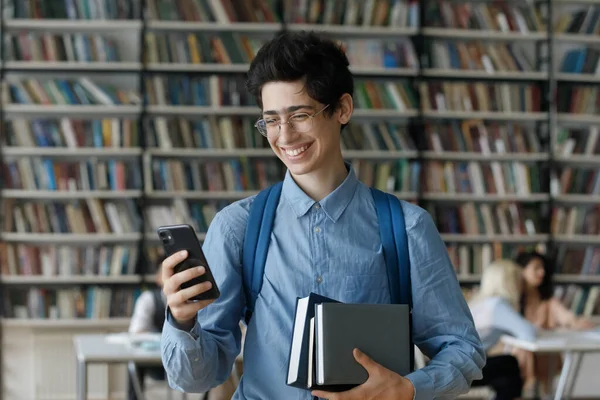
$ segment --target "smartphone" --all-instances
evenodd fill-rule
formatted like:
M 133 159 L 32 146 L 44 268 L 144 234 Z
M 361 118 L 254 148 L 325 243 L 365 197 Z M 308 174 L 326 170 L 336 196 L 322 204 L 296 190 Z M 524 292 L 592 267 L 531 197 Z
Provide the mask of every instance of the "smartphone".
M 205 300 L 211 300 L 219 298 L 220 293 L 197 236 L 192 226 L 186 224 L 176 225 L 162 226 L 158 228 L 157 232 L 163 246 L 166 256 L 170 256 L 182 250 L 187 250 L 188 256 L 185 260 L 175 266 L 174 273 L 178 273 L 187 269 L 199 266 L 204 266 L 206 270 L 204 274 L 182 284 L 180 288 L 184 289 L 209 280 L 212 284 L 212 288 L 206 292 L 189 299 L 194 301 Z

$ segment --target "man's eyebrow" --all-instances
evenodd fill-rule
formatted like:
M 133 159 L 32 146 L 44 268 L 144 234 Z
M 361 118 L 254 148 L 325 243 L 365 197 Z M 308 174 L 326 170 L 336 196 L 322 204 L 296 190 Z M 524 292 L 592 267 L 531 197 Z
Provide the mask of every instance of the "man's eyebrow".
M 302 109 L 308 108 L 309 109 L 314 109 L 314 107 L 310 105 L 294 105 L 296 106 L 291 106 L 283 110 L 284 112 L 289 113 Z M 278 115 L 279 113 L 278 111 L 274 110 L 263 111 L 264 116 L 265 115 Z

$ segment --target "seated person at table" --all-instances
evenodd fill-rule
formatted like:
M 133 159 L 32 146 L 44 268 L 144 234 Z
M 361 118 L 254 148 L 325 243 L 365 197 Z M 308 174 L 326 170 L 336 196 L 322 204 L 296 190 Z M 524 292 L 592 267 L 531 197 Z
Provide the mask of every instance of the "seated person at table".
M 133 334 L 138 333 L 162 332 L 165 317 L 166 299 L 162 291 L 162 277 L 159 263 L 159 269 L 155 276 L 155 282 L 156 286 L 150 290 L 143 291 L 136 301 L 129 327 L 129 333 Z M 137 367 L 138 379 L 143 391 L 144 383 L 144 378 L 146 375 L 155 380 L 165 380 L 165 372 L 163 366 L 157 367 Z M 138 400 L 132 384 L 129 380 L 129 400 Z
M 520 269 L 511 260 L 498 260 L 483 269 L 479 291 L 469 303 L 477 331 L 488 355 L 486 364 L 483 369 L 483 378 L 473 382 L 472 386 L 490 386 L 496 393 L 496 400 L 518 399 L 521 395 L 523 383 L 517 359 L 513 356 L 508 354 L 492 355 L 491 350 L 500 343 L 500 337 L 505 334 L 511 335 L 524 340 L 534 340 L 536 336 L 536 327 L 519 314 L 519 302 L 522 291 L 522 278 Z
M 515 261 L 522 269 L 525 286 L 520 306 L 520 312 L 539 329 L 550 330 L 560 328 L 579 330 L 584 329 L 589 329 L 594 326 L 588 319 L 579 317 L 563 305 L 559 299 L 553 296 L 553 285 L 552 278 L 554 266 L 546 256 L 534 251 L 522 252 L 516 257 Z M 561 361 L 559 354 L 536 354 L 520 349 L 516 349 L 512 352 L 518 359 L 523 372 L 526 386 L 530 387 L 538 380 L 542 393 L 546 393 L 551 389 L 550 384 L 552 380 L 548 366 L 552 361 L 556 372 L 560 371 Z

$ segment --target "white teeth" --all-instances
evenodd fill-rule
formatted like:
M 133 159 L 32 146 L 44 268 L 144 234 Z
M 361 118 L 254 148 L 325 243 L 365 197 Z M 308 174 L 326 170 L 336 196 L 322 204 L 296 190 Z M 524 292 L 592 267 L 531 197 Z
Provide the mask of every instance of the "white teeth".
M 302 147 L 295 149 L 288 149 L 283 151 L 285 151 L 287 155 L 294 156 L 296 156 L 304 152 L 308 147 L 309 146 L 302 146 Z

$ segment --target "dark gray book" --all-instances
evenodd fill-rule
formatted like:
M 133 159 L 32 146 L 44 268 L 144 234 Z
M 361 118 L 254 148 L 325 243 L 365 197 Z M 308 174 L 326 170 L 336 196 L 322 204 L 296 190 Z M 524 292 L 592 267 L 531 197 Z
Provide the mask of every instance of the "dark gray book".
M 368 373 L 354 358 L 352 349 L 357 348 L 383 366 L 403 376 L 411 373 L 410 315 L 408 306 L 396 304 L 361 304 L 324 303 L 315 305 L 315 339 L 315 357 L 314 361 L 316 384 L 328 386 L 335 385 L 360 385 L 368 379 Z

